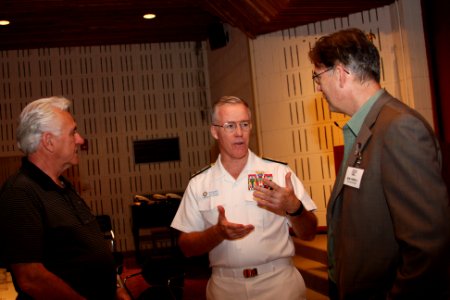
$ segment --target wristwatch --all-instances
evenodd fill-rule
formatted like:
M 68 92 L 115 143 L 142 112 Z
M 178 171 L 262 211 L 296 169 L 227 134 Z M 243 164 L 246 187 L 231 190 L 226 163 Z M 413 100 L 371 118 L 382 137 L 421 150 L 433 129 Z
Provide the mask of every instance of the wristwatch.
M 286 212 L 287 215 L 292 216 L 299 216 L 301 213 L 302 215 L 302 213 L 304 209 L 304 205 L 301 203 L 300 202 L 300 207 L 294 212 L 292 213 Z

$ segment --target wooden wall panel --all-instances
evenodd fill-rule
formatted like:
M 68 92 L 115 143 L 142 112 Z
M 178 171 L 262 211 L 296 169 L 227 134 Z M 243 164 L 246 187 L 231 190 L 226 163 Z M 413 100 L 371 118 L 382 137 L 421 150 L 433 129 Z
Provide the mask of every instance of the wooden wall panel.
M 317 92 L 312 77 L 313 67 L 308 57 L 308 52 L 319 37 L 344 28 L 357 27 L 374 35 L 374 43 L 381 53 L 381 84 L 391 93 L 412 107 L 418 103 L 418 98 L 425 102 L 427 98 L 412 92 L 408 87 L 411 83 L 407 70 L 415 68 L 413 59 L 408 59 L 416 54 L 415 49 L 407 48 L 406 37 L 412 38 L 402 26 L 398 7 L 393 5 L 349 15 L 348 17 L 334 19 L 289 29 L 261 36 L 251 42 L 251 51 L 255 82 L 255 101 L 260 122 L 258 136 L 260 144 L 260 152 L 264 155 L 288 162 L 303 182 L 318 206 L 319 224 L 326 227 L 326 206 L 335 178 L 335 169 L 333 152 L 334 146 L 343 145 L 342 127 L 349 118 L 341 114 L 331 113 L 322 94 Z M 413 10 L 418 8 L 418 1 L 411 2 L 401 1 L 399 8 L 409 6 Z M 420 68 L 422 76 L 427 73 Z M 417 40 L 421 40 L 418 35 Z
M 9 157 L 21 155 L 14 143 L 15 122 L 22 108 L 32 100 L 53 95 L 61 95 L 73 100 L 72 110 L 81 133 L 86 141 L 86 150 L 81 151 L 80 166 L 71 169 L 66 175 L 74 181 L 81 194 L 96 214 L 108 214 L 112 216 L 119 247 L 123 251 L 133 250 L 133 239 L 131 233 L 131 216 L 130 205 L 135 194 L 184 190 L 191 174 L 210 162 L 210 149 L 213 142 L 209 134 L 207 84 L 205 44 L 190 42 L 180 43 L 123 45 L 110 46 L 39 49 L 0 52 L 0 71 L 3 75 L 0 79 L 0 105 L 1 127 L 0 157 Z M 180 137 L 181 161 L 144 164 L 135 164 L 133 154 L 133 140 Z

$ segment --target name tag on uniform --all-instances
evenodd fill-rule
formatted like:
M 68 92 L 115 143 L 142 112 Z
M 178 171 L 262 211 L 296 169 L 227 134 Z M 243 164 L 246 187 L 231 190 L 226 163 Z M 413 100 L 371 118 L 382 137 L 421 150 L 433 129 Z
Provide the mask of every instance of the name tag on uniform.
M 363 169 L 351 167 L 348 167 L 345 175 L 344 184 L 359 189 L 361 181 L 364 171 Z
M 211 191 L 209 192 L 205 191 L 202 193 L 202 197 L 205 198 L 215 197 L 219 195 L 219 194 L 218 190 L 213 190 L 215 191 Z

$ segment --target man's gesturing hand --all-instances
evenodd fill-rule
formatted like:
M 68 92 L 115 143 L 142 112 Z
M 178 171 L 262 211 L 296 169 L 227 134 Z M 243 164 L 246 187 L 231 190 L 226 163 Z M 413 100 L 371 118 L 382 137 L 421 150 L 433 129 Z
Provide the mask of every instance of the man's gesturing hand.
M 219 213 L 217 226 L 216 227 L 218 232 L 224 239 L 229 240 L 234 240 L 239 239 L 244 237 L 254 230 L 254 226 L 250 224 L 246 225 L 242 224 L 232 223 L 228 221 L 225 215 L 225 210 L 223 206 L 219 205 L 217 208 Z
M 258 203 L 258 205 L 280 215 L 284 215 L 288 212 L 293 212 L 297 210 L 301 204 L 297 198 L 294 193 L 293 185 L 291 179 L 291 172 L 288 172 L 285 177 L 286 186 L 282 187 L 271 181 L 267 179 L 263 180 L 264 185 L 270 188 L 266 188 L 257 186 L 256 185 L 254 195 L 255 199 Z

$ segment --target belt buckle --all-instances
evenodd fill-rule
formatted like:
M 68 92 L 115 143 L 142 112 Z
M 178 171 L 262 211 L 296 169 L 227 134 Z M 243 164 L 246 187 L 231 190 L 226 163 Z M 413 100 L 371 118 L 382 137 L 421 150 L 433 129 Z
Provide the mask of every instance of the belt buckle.
M 243 272 L 243 276 L 246 278 L 251 278 L 257 276 L 258 274 L 257 268 L 252 268 L 254 269 L 244 269 Z

